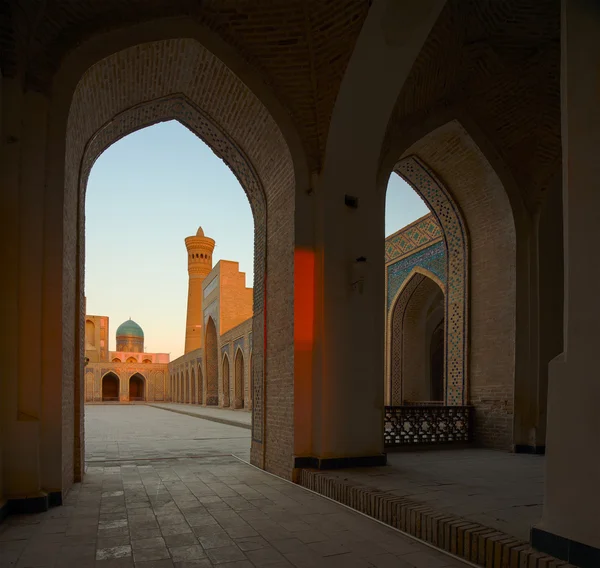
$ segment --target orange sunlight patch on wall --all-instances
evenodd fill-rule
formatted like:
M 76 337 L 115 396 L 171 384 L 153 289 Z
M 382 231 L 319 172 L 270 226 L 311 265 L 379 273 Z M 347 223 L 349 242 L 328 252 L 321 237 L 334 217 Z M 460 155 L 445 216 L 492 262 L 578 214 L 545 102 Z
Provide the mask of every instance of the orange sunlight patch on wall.
M 315 255 L 312 250 L 302 249 L 296 249 L 294 260 L 294 386 L 294 455 L 299 456 L 310 455 L 312 446 L 312 383 L 315 305 Z
M 311 350 L 314 338 L 314 311 L 315 307 L 314 288 L 315 266 L 315 256 L 312 250 L 295 249 L 294 297 L 294 327 L 295 345 L 296 349 L 306 350 L 307 349 Z

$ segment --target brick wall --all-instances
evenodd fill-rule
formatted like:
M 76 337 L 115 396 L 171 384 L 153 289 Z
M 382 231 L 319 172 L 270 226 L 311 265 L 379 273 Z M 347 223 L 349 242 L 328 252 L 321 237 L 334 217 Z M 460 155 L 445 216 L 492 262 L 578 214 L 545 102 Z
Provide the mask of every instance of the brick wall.
M 516 236 L 512 212 L 506 191 L 489 163 L 463 128 L 455 121 L 433 131 L 406 150 L 405 155 L 415 155 L 429 167 L 444 184 L 453 197 L 464 217 L 469 235 L 470 255 L 470 353 L 468 399 L 475 405 L 477 420 L 476 432 L 477 440 L 487 446 L 511 450 L 513 435 L 513 398 L 515 378 L 516 304 Z

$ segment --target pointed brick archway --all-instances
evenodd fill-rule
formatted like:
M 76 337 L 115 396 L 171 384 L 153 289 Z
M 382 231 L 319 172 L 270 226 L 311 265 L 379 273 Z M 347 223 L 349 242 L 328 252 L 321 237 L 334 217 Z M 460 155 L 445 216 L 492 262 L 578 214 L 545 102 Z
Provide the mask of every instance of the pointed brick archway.
M 206 362 L 206 406 L 214 406 L 218 405 L 218 357 L 217 334 L 215 324 L 213 319 L 209 316 L 205 328 L 205 342 L 204 355 Z
M 234 368 L 235 366 L 234 391 L 234 408 L 239 409 L 244 408 L 245 404 L 245 396 L 244 391 L 245 387 L 244 356 L 242 350 L 238 347 L 235 357 Z
M 263 369 L 265 359 L 286 352 L 293 358 L 294 340 L 292 327 L 281 333 L 276 322 L 293 320 L 293 304 L 275 300 L 280 296 L 293 297 L 293 275 L 287 266 L 293 264 L 294 242 L 294 222 L 293 203 L 298 179 L 304 185 L 309 184 L 304 151 L 294 126 L 277 100 L 261 81 L 255 83 L 261 99 L 226 66 L 186 30 L 182 39 L 149 38 L 135 27 L 129 34 L 123 29 L 101 35 L 81 44 L 65 58 L 56 74 L 56 96 L 50 101 L 55 122 L 49 141 L 49 163 L 57 164 L 50 175 L 49 194 L 65 205 L 53 221 L 62 225 L 68 246 L 58 246 L 55 252 L 65 269 L 57 268 L 56 272 L 75 285 L 65 287 L 48 285 L 56 290 L 57 318 L 68 328 L 83 304 L 85 190 L 91 167 L 102 152 L 117 140 L 139 129 L 162 121 L 175 119 L 199 136 L 233 171 L 248 196 L 254 219 L 255 235 L 253 330 L 257 338 L 256 355 Z M 264 464 L 264 432 L 269 422 L 292 421 L 291 398 L 288 407 L 274 408 L 268 416 L 257 409 L 252 430 L 252 461 Z M 78 344 L 84 337 L 82 322 L 80 333 L 77 328 L 56 334 L 56 350 L 64 353 L 65 360 L 78 358 L 79 347 L 62 345 L 62 337 L 75 337 Z M 74 404 L 78 420 L 74 427 L 75 445 L 83 450 L 83 404 L 76 396 Z M 293 389 L 293 369 L 273 377 L 280 387 Z M 270 379 L 264 375 L 253 387 L 262 393 Z M 267 289 L 265 282 L 267 272 L 278 284 L 277 288 Z M 227 60 L 239 60 L 224 47 Z M 190 63 L 199 71 L 190 80 Z M 63 381 L 74 381 L 74 376 L 62 373 Z M 274 301 L 277 309 L 265 310 L 265 305 Z M 205 404 L 214 403 L 207 388 Z M 80 364 L 67 365 L 75 374 Z M 117 77 L 111 69 L 120 69 Z M 256 400 L 264 401 L 263 393 Z M 289 471 L 279 471 L 289 477 Z
M 145 378 L 139 373 L 134 373 L 129 379 L 129 401 L 143 401 L 146 399 L 145 384 Z
M 230 407 L 230 369 L 229 358 L 226 352 L 223 356 L 222 365 L 222 407 Z
M 118 402 L 120 398 L 120 379 L 114 372 L 110 372 L 105 374 L 102 378 L 101 382 L 102 394 L 102 402 Z

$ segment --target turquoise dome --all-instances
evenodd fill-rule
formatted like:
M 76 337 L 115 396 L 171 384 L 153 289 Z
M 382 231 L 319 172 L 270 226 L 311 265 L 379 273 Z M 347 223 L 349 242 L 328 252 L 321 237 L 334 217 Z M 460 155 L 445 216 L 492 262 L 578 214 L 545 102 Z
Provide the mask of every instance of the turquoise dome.
M 116 335 L 117 337 L 122 336 L 133 336 L 137 337 L 144 338 L 144 334 L 142 329 L 137 323 L 130 319 L 123 323 L 117 328 Z

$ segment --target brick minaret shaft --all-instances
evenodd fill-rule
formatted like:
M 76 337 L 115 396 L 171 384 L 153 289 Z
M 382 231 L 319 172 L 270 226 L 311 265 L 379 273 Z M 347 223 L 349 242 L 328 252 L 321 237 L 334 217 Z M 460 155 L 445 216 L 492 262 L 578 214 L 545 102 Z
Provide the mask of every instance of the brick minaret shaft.
M 186 237 L 185 242 L 188 254 L 188 268 L 189 280 L 186 327 L 185 344 L 185 353 L 203 347 L 203 342 L 204 333 L 202 320 L 203 316 L 202 306 L 203 298 L 202 283 L 212 269 L 212 255 L 215 245 L 215 240 L 205 236 L 201 226 L 195 236 Z

